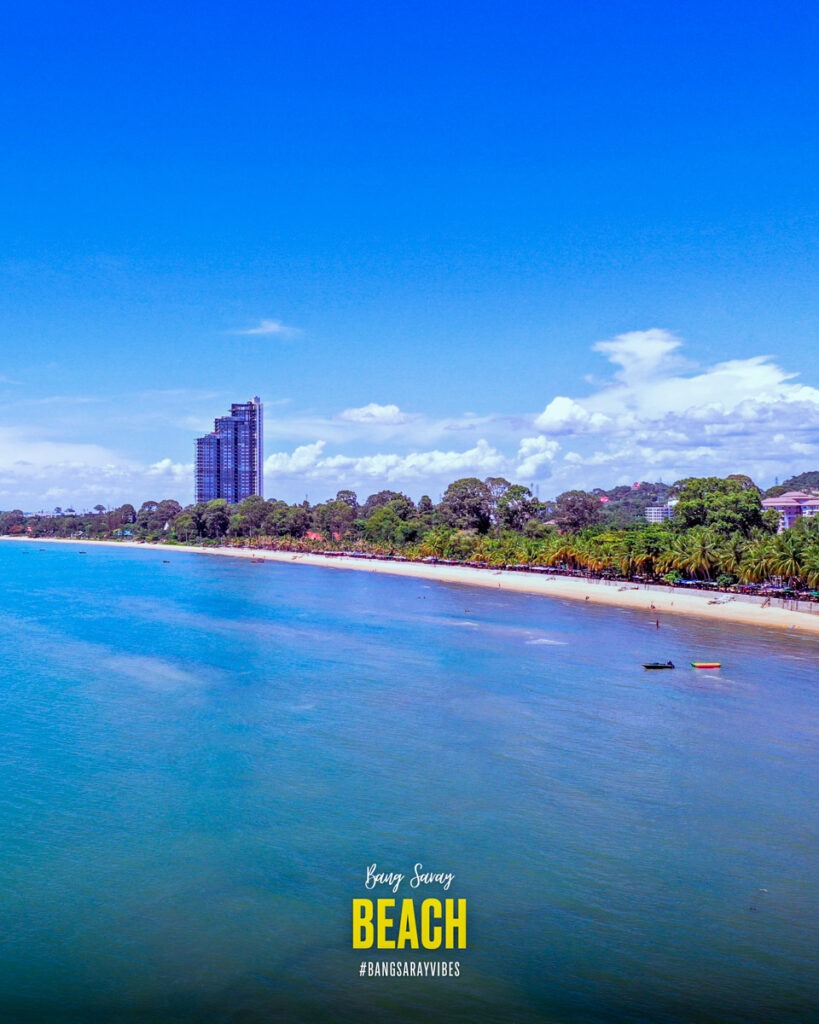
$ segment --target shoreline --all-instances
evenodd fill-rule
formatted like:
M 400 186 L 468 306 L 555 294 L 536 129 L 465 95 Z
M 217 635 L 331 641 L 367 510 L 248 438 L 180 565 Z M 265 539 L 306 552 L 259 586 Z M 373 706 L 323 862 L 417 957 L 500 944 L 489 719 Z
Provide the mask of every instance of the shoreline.
M 737 598 L 714 604 L 708 593 L 685 591 L 673 587 L 653 588 L 648 583 L 643 585 L 568 577 L 525 574 L 498 569 L 479 569 L 467 566 L 444 566 L 419 562 L 393 562 L 309 553 L 271 551 L 263 549 L 174 545 L 106 540 L 100 541 L 48 538 L 4 537 L 0 539 L 31 544 L 68 544 L 89 547 L 105 546 L 162 552 L 181 552 L 363 571 L 526 594 L 534 596 L 557 598 L 642 612 L 649 618 L 659 619 L 660 615 L 689 616 L 729 625 L 737 624 L 819 635 L 819 606 L 812 612 L 755 603 Z

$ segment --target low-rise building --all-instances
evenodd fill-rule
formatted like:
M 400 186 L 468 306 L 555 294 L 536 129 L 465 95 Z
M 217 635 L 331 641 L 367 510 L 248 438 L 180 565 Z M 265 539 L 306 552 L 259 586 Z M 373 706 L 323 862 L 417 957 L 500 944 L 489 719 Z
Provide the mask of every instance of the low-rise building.
M 819 514 L 819 491 L 788 491 L 776 497 L 763 499 L 762 504 L 763 511 L 770 509 L 775 510 L 779 515 L 779 533 L 791 527 L 800 517 L 811 518 Z

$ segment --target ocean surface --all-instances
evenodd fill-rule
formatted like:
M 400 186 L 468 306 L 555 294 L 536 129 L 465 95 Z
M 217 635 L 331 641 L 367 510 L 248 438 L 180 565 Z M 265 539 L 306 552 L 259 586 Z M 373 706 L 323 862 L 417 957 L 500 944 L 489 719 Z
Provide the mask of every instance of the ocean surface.
M 577 603 L 356 572 L 166 552 L 0 542 L 0 1020 L 5 1024 L 311 1024 L 317 1022 L 636 1024 L 800 1024 L 819 1019 L 819 638 L 672 618 Z M 351 948 L 351 900 L 394 893 L 364 888 L 367 866 L 407 875 L 397 895 L 466 898 L 469 944 L 462 950 L 370 953 Z M 361 961 L 458 961 L 458 977 L 361 977 Z M 426 871 L 455 873 L 450 890 L 407 888 L 417 863 Z M 669 659 L 676 671 L 646 672 L 643 661 Z M 694 671 L 690 660 L 721 660 L 719 672 Z

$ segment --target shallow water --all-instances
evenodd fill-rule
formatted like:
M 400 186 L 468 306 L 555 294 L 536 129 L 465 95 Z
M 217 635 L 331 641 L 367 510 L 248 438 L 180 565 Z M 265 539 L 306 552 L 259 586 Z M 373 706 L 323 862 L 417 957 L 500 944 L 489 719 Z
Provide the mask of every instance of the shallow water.
M 0 943 L 0 1020 L 64 1024 L 312 1021 L 717 1022 L 803 1022 L 819 1015 L 817 944 L 819 863 L 817 638 L 668 618 L 587 605 L 358 572 L 170 553 L 71 546 L 0 543 L 0 728 L 0 893 L 4 926 Z M 367 865 L 411 875 L 416 864 L 456 875 L 448 896 L 468 899 L 468 949 L 366 955 L 351 948 L 350 900 L 369 894 L 363 886 Z M 459 960 L 458 978 L 361 978 L 361 960 Z M 644 672 L 641 662 L 671 659 L 680 667 L 672 672 Z M 714 658 L 724 664 L 719 672 L 696 672 L 687 663 Z

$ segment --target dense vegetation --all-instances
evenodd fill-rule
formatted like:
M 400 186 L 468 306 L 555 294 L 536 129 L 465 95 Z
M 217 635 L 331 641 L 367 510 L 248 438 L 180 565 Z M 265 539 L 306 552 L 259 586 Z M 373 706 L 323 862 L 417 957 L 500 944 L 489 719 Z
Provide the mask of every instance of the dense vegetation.
M 114 538 L 175 543 L 251 545 L 263 549 L 331 550 L 498 565 L 551 566 L 565 571 L 624 578 L 710 581 L 719 585 L 772 583 L 785 590 L 819 589 L 819 520 L 803 520 L 785 533 L 777 534 L 778 515 L 761 510 L 761 492 L 748 477 L 736 475 L 725 478 L 689 478 L 672 485 L 642 483 L 606 491 L 567 491 L 552 501 L 541 501 L 527 488 L 500 478 L 464 478 L 451 483 L 437 506 L 425 495 L 417 503 L 403 493 L 383 489 L 360 503 L 354 491 L 342 490 L 330 502 L 294 504 L 253 496 L 232 507 L 221 499 L 184 508 L 175 500 L 145 501 L 138 510 L 129 504 L 110 510 L 99 504 L 91 514 L 57 508 L 53 513 L 25 516 L 19 509 L 0 514 L 0 533 L 38 537 L 100 539 Z M 673 517 L 660 525 L 648 525 L 643 518 L 646 506 L 677 499 Z M 795 480 L 819 479 L 819 474 L 804 474 Z
M 811 490 L 819 488 L 819 471 L 808 471 L 785 480 L 782 484 L 778 484 L 768 489 L 765 493 L 764 497 L 776 497 L 788 491 L 801 490 Z

